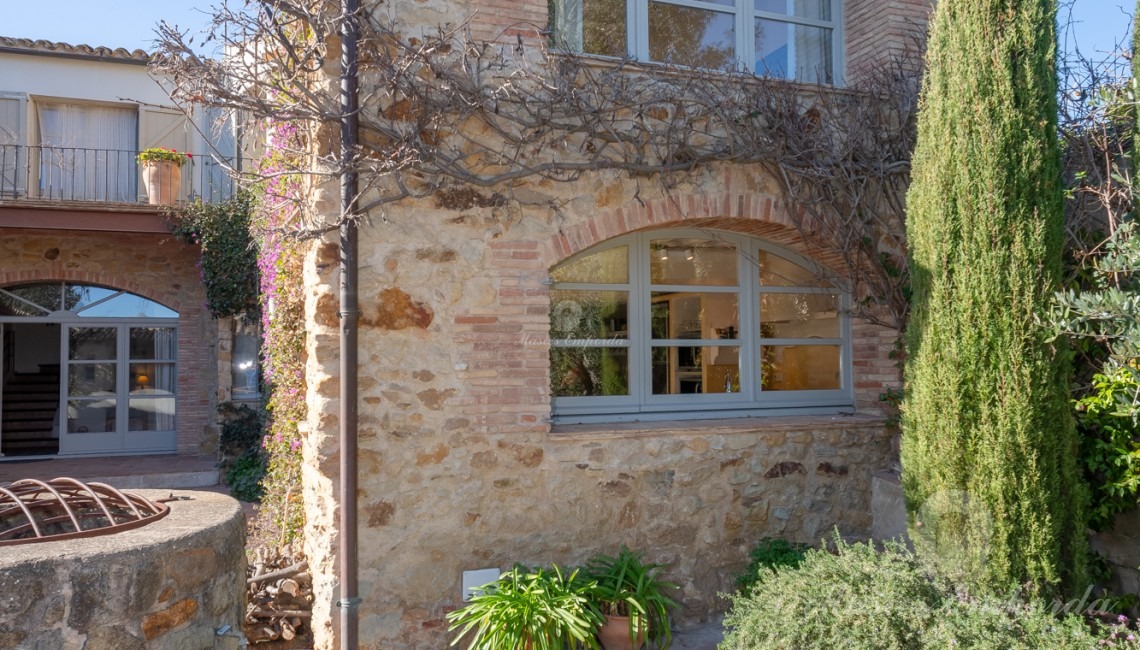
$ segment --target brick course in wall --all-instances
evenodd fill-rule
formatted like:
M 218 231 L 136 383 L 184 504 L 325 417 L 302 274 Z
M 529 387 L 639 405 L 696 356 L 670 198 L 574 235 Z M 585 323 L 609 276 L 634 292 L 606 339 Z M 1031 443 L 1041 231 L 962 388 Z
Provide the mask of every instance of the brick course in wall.
M 94 284 L 128 291 L 156 301 L 179 313 L 177 370 L 177 453 L 191 455 L 215 453 L 216 449 L 217 327 L 205 307 L 205 296 L 197 267 L 198 253 L 196 248 L 177 242 L 171 235 L 22 229 L 5 228 L 0 239 L 0 287 L 22 283 L 57 281 Z

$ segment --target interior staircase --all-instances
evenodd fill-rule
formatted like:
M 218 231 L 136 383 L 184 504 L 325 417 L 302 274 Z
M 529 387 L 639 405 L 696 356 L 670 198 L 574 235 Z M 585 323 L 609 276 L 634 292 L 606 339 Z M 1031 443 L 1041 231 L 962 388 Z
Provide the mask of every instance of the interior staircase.
M 0 452 L 6 456 L 27 455 L 53 455 L 59 452 L 59 438 L 53 435 L 53 427 L 57 411 L 60 405 L 60 365 L 41 365 L 38 373 L 13 373 L 3 386 L 3 406 L 0 418 Z

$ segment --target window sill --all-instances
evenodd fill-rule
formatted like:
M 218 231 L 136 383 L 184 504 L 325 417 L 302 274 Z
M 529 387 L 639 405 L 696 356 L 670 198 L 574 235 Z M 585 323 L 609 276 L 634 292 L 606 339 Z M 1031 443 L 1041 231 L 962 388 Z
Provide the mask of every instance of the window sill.
M 884 416 L 847 414 L 843 415 L 806 415 L 696 420 L 674 420 L 650 422 L 629 422 L 553 425 L 550 434 L 551 439 L 570 441 L 615 439 L 641 437 L 674 437 L 775 432 L 861 428 L 881 428 L 885 430 L 888 419 Z
M 746 85 L 783 84 L 804 93 L 821 91 L 854 94 L 844 83 L 827 84 L 807 82 L 767 76 L 748 71 L 699 68 L 653 61 L 643 61 L 630 57 L 624 58 L 566 50 L 552 47 L 548 52 L 553 57 L 578 60 L 588 68 L 605 71 L 616 69 L 625 69 L 633 73 L 654 73 L 683 80 L 694 75 L 703 75 L 711 79 L 724 80 L 737 80 Z

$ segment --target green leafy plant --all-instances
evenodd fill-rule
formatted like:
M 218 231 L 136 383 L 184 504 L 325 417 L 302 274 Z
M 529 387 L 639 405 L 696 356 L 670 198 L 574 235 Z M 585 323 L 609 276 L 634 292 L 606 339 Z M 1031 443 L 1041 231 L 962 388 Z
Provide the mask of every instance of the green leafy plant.
M 594 635 L 603 619 L 595 604 L 587 597 L 593 583 L 580 579 L 578 570 L 566 575 L 557 567 L 532 569 L 516 564 L 511 570 L 502 574 L 498 580 L 482 587 L 466 606 L 448 614 L 449 631 L 459 632 L 449 645 L 456 646 L 469 637 L 468 650 L 559 650 L 581 646 L 597 650 L 599 646 Z
M 217 408 L 223 419 L 219 438 L 223 459 L 219 464 L 234 497 L 244 501 L 255 502 L 260 500 L 264 491 L 261 483 L 267 471 L 267 459 L 262 446 L 264 431 L 264 411 L 243 404 L 223 403 Z
M 230 488 L 231 495 L 240 500 L 250 502 L 260 501 L 263 493 L 261 482 L 265 475 L 267 468 L 267 463 L 264 454 L 254 451 L 238 458 L 231 462 L 226 473 L 226 481 Z
M 201 247 L 200 267 L 207 298 L 207 305 L 214 317 L 227 317 L 258 313 L 258 248 L 250 232 L 251 218 L 255 202 L 250 192 L 240 192 L 232 198 L 222 202 L 208 203 L 197 200 L 172 214 L 171 231 L 179 240 Z
M 636 552 L 623 545 L 616 556 L 598 555 L 590 560 L 585 569 L 586 577 L 595 584 L 591 589 L 591 596 L 599 605 L 603 614 L 629 617 L 629 638 L 634 641 L 644 630 L 650 643 L 655 647 L 668 648 L 672 641 L 668 611 L 679 606 L 666 593 L 679 588 L 675 584 L 662 580 L 660 575 L 665 565 L 643 562 L 641 551 Z
M 811 547 L 806 544 L 790 542 L 786 540 L 775 538 L 762 538 L 750 553 L 750 563 L 745 572 L 738 577 L 736 582 L 741 593 L 747 594 L 760 578 L 761 571 L 773 571 L 783 567 L 796 568 L 801 564 L 806 553 Z
M 1074 401 L 1079 431 L 1082 435 L 1082 452 L 1093 493 L 1090 523 L 1097 531 L 1110 528 L 1116 515 L 1135 508 L 1140 494 L 1140 422 L 1135 411 L 1121 410 L 1120 401 L 1135 402 L 1140 389 L 1136 374 L 1121 369 L 1106 375 L 1098 374 L 1093 377 L 1093 392 Z
M 175 151 L 177 150 L 158 147 L 144 149 L 137 156 L 138 162 L 171 162 L 178 166 L 185 164 L 192 158 L 191 154 Z

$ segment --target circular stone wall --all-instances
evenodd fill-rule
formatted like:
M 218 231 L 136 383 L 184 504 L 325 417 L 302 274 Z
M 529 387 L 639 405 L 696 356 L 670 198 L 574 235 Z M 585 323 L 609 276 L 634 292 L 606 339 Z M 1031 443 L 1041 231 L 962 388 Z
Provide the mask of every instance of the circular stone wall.
M 244 604 L 245 580 L 244 517 L 236 499 L 209 491 L 131 490 L 153 500 L 174 496 L 191 498 L 169 502 L 169 515 L 136 529 L 94 537 L 11 546 L 0 549 L 0 648 L 84 648 L 88 650 L 153 650 L 215 647 L 215 629 L 225 625 L 240 631 Z

